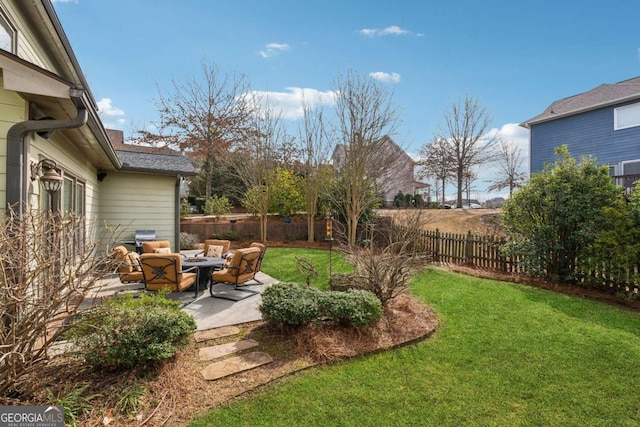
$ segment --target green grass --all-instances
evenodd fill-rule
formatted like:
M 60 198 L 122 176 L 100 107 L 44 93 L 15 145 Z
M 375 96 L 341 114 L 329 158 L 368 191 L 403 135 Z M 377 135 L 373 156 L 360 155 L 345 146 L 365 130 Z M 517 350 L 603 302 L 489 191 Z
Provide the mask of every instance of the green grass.
M 601 303 L 514 284 L 470 277 L 438 270 L 425 270 L 411 283 L 414 294 L 437 311 L 441 324 L 436 334 L 424 341 L 398 349 L 300 373 L 240 402 L 215 410 L 194 422 L 192 426 L 460 426 L 640 426 L 640 370 L 636 367 L 640 356 L 640 314 Z
M 269 248 L 266 252 L 261 271 L 283 282 L 306 283 L 306 274 L 299 266 L 296 258 L 303 259 L 313 266 L 319 277 L 311 277 L 311 283 L 321 289 L 328 289 L 329 277 L 329 251 L 316 249 L 274 248 Z M 344 255 L 334 250 L 331 253 L 331 268 L 332 274 L 340 273 L 344 273 L 352 271 L 352 267 L 344 262 Z

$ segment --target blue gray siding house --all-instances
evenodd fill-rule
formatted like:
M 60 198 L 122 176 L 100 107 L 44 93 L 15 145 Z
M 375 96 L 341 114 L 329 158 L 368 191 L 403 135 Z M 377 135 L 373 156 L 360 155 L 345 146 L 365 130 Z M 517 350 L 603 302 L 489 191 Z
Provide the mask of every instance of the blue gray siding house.
M 619 183 L 627 186 L 631 185 L 625 177 L 640 175 L 640 77 L 631 79 L 612 84 L 603 84 L 589 91 L 573 96 L 555 101 L 542 113 L 524 122 L 520 125 L 530 130 L 530 171 L 534 172 L 542 170 L 545 164 L 556 160 L 554 149 L 566 143 L 572 156 L 577 158 L 584 155 L 594 156 L 600 164 L 609 165 L 611 175 L 616 176 Z

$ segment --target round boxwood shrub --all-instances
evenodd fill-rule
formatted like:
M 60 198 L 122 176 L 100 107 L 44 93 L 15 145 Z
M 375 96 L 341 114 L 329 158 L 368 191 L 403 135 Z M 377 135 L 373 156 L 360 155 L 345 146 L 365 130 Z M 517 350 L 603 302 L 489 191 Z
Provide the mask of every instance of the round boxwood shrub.
M 94 308 L 77 319 L 65 337 L 73 343 L 78 355 L 84 358 L 86 362 L 97 367 L 114 369 L 125 368 L 170 358 L 181 348 L 187 344 L 189 335 L 197 328 L 192 316 L 181 310 L 179 302 L 167 299 L 163 293 L 151 295 L 141 295 L 136 298 L 129 294 L 107 299 L 102 305 Z
M 343 323 L 351 324 L 357 327 L 363 327 L 380 318 L 383 312 L 381 301 L 372 293 L 368 291 L 354 289 L 350 289 L 345 292 L 324 292 L 324 312 L 326 316 Z
M 262 302 L 259 308 L 265 319 L 278 323 L 292 325 L 301 325 L 306 324 L 320 317 L 320 305 L 321 291 L 316 288 L 304 286 L 292 283 L 279 283 L 269 287 L 261 294 Z
M 370 292 L 362 290 L 351 290 L 344 292 L 322 291 L 316 288 L 292 283 L 278 283 L 265 290 L 262 295 L 262 303 L 259 308 L 265 319 L 277 323 L 296 326 L 303 325 L 316 320 L 328 318 L 339 322 L 353 325 L 357 327 L 363 327 L 380 318 L 383 312 L 380 300 Z

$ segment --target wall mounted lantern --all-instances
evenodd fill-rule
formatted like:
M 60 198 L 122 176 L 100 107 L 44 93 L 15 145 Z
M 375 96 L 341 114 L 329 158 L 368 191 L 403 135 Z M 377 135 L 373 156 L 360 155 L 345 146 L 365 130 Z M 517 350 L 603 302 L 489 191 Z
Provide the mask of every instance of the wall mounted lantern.
M 43 159 L 37 163 L 31 162 L 31 180 L 34 181 L 39 178 L 41 186 L 51 195 L 57 193 L 61 188 L 63 180 L 62 176 L 57 171 L 57 164 L 55 161 L 48 159 Z

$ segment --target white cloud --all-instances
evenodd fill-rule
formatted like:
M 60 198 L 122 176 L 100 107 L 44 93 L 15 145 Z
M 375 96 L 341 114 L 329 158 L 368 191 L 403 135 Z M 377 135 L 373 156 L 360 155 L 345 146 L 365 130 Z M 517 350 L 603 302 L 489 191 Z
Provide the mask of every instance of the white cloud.
M 420 37 L 424 35 L 419 33 L 417 34 L 413 34 L 411 31 L 403 29 L 398 26 L 390 26 L 382 29 L 374 28 L 360 29 L 362 30 L 357 31 L 362 35 L 369 37 L 391 35 L 413 35 Z
M 304 113 L 303 108 L 303 101 L 310 107 L 326 105 L 334 105 L 336 96 L 336 91 L 321 91 L 309 88 L 287 87 L 285 92 L 263 91 L 254 91 L 246 94 L 248 99 L 258 100 L 273 109 L 276 114 L 281 114 L 283 118 L 293 120 L 297 119 L 302 117 Z
M 268 58 L 276 55 L 281 52 L 289 50 L 289 45 L 285 43 L 270 43 L 265 46 L 267 48 L 258 53 L 264 58 Z
M 530 152 L 529 147 L 529 130 L 520 126 L 516 123 L 508 123 L 503 125 L 500 129 L 496 128 L 492 128 L 488 133 L 488 135 L 493 136 L 497 135 L 504 141 L 513 146 L 520 148 L 520 153 L 523 160 L 523 165 L 527 170 L 528 173 Z
M 109 129 L 121 129 L 126 122 L 124 110 L 121 109 L 112 105 L 112 100 L 109 98 L 103 98 L 97 102 L 98 109 L 98 113 L 102 121 L 104 126 Z
M 125 112 L 121 109 L 112 105 L 112 100 L 109 98 L 103 98 L 97 102 L 98 110 L 99 114 L 101 118 L 109 117 L 124 116 Z
M 386 83 L 399 83 L 400 79 L 400 74 L 393 72 L 394 73 L 378 72 L 372 72 L 368 74 L 370 75 L 369 76 L 376 80 Z

